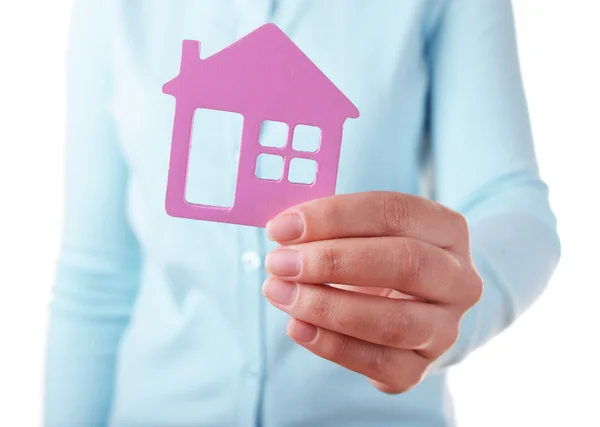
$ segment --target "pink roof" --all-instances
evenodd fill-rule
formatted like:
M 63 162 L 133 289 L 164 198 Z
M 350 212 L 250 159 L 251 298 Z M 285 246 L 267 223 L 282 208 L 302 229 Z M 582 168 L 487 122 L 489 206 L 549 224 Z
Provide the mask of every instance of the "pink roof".
M 356 107 L 275 24 L 266 24 L 219 52 L 205 59 L 200 59 L 200 42 L 188 40 L 184 41 L 180 75 L 164 85 L 163 92 L 185 100 L 196 108 L 207 108 L 240 113 L 264 119 L 280 121 L 292 124 L 306 124 L 319 126 L 334 122 L 339 123 L 348 118 L 357 118 L 359 113 Z

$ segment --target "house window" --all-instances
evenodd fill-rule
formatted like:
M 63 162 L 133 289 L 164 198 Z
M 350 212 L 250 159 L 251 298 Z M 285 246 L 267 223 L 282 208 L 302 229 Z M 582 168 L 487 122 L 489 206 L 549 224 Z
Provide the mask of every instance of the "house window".
M 320 146 L 321 132 L 318 127 L 303 125 L 297 125 L 294 130 L 294 133 L 292 143 L 292 148 L 297 151 L 310 152 L 316 152 Z
M 258 155 L 255 172 L 258 179 L 277 181 L 283 177 L 284 162 L 284 158 L 281 156 L 262 153 Z
M 288 180 L 293 183 L 296 183 L 309 185 L 315 183 L 316 175 L 317 163 L 315 160 L 300 158 L 291 158 L 288 176 Z
M 286 180 L 292 183 L 310 185 L 316 181 L 317 164 L 316 160 L 310 157 L 315 157 L 320 145 L 321 131 L 318 127 L 303 125 L 297 125 L 291 135 L 287 124 L 274 121 L 264 121 L 261 125 L 259 141 L 260 145 L 265 148 L 264 152 L 259 154 L 256 162 L 255 175 L 260 179 L 278 181 L 282 179 L 285 171 L 287 170 Z M 277 153 L 281 149 L 281 156 Z
M 287 124 L 282 122 L 270 121 L 266 120 L 261 125 L 259 142 L 262 147 L 282 148 L 286 146 L 288 138 L 289 128 Z

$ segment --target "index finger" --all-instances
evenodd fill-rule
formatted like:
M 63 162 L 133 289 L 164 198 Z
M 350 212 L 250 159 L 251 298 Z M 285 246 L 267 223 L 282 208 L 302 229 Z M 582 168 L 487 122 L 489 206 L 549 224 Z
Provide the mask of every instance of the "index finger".
M 341 238 L 395 236 L 414 238 L 445 249 L 464 250 L 468 248 L 468 234 L 466 221 L 460 214 L 436 202 L 420 197 L 402 193 L 382 191 L 375 191 L 332 196 L 314 200 L 292 207 L 281 213 L 267 224 L 267 231 L 271 240 L 284 244 L 292 244 Z

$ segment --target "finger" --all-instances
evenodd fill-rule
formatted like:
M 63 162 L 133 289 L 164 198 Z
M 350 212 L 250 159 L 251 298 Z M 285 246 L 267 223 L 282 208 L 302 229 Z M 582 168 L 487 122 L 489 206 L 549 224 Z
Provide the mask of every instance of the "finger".
M 373 295 L 386 297 L 399 299 L 418 300 L 418 298 L 408 295 L 396 290 L 387 288 L 379 287 L 369 287 L 349 285 L 340 284 L 328 283 L 328 286 L 349 291 Z
M 399 236 L 415 238 L 443 248 L 462 250 L 468 249 L 468 233 L 466 221 L 462 215 L 438 203 L 419 197 L 401 193 L 380 191 L 346 194 L 313 200 L 293 207 L 283 212 L 268 223 L 267 232 L 272 240 L 284 244 L 352 237 Z
M 291 319 L 287 328 L 288 335 L 297 343 L 317 355 L 387 386 L 384 391 L 391 393 L 398 393 L 405 392 L 419 383 L 431 362 L 411 350 L 401 350 L 366 342 L 325 329 L 314 326 L 296 319 Z
M 266 268 L 269 273 L 287 280 L 305 283 L 342 283 L 348 285 L 382 287 L 393 289 L 429 301 L 444 303 L 459 302 L 465 299 L 464 292 L 457 294 L 453 285 L 459 281 L 462 273 L 462 265 L 454 254 L 419 240 L 407 238 L 378 237 L 380 238 L 355 238 L 320 241 L 278 248 L 266 256 Z
M 310 324 L 372 343 L 405 350 L 418 350 L 423 356 L 434 359 L 440 356 L 454 341 L 453 331 L 447 325 L 452 324 L 451 314 L 443 307 L 416 301 L 389 298 L 357 293 L 321 285 L 297 284 L 270 277 L 265 283 L 263 292 L 272 304 L 294 317 Z

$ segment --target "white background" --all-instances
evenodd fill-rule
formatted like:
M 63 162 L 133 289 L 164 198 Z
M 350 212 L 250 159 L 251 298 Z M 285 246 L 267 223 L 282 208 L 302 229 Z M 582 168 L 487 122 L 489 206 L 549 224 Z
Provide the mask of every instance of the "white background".
M 538 303 L 509 330 L 477 352 L 451 374 L 459 427 L 600 426 L 600 319 L 599 240 L 600 152 L 600 6 L 596 0 L 515 0 L 522 64 L 543 176 L 548 183 L 563 245 L 563 258 L 549 288 Z M 43 354 L 48 300 L 59 239 L 62 196 L 62 152 L 64 132 L 64 60 L 70 0 L 0 1 L 0 426 L 40 426 Z

